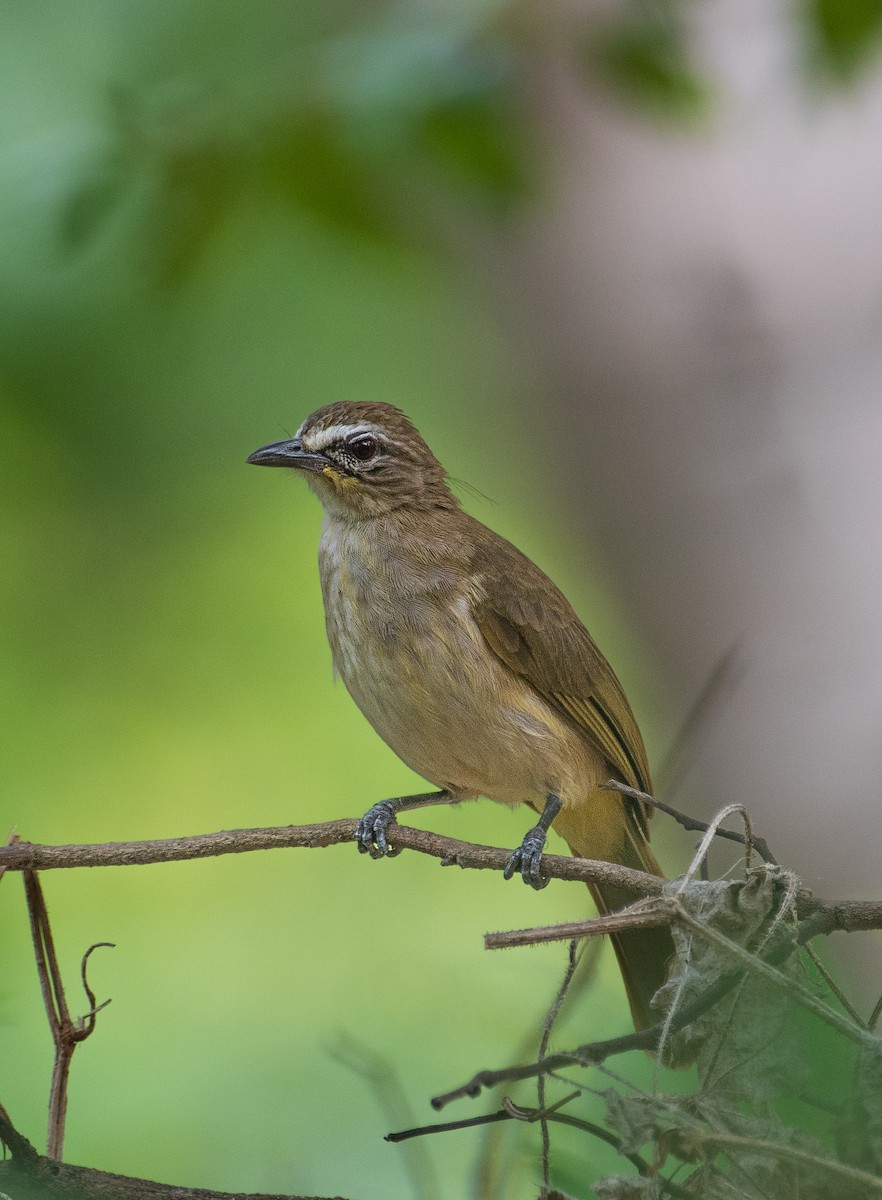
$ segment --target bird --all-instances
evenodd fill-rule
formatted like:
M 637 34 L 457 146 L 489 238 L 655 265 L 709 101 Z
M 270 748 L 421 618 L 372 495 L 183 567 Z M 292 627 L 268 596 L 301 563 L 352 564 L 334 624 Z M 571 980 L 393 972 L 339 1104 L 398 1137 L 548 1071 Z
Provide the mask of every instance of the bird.
M 293 438 L 263 446 L 248 457 L 249 464 L 292 469 L 302 474 L 324 507 L 318 564 L 333 667 L 370 724 L 400 759 L 438 791 L 377 802 L 357 824 L 358 850 L 379 858 L 388 852 L 397 813 L 429 805 L 483 797 L 511 806 L 526 804 L 540 816 L 505 862 L 505 878 L 519 874 L 533 888 L 543 887 L 542 853 L 552 825 L 576 856 L 602 860 L 664 876 L 649 844 L 650 805 L 601 786 L 611 778 L 647 794 L 653 789 L 644 741 L 621 684 L 573 608 L 551 579 L 514 545 L 467 513 L 451 488 L 448 475 L 410 419 L 398 407 L 371 401 L 329 403 L 306 417 Z M 636 1029 L 656 1023 L 652 997 L 664 983 L 674 948 L 668 927 L 625 930 L 611 935 Z M 640 897 L 623 887 L 590 883 L 600 913 L 616 911 Z

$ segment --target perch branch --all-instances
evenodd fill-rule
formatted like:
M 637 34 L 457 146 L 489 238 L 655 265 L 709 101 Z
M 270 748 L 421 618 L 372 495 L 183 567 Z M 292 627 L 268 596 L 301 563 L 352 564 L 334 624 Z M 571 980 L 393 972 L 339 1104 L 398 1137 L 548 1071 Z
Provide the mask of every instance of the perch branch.
M 355 842 L 356 820 L 344 819 L 317 824 L 227 831 L 184 837 L 145 841 L 52 846 L 25 842 L 0 848 L 0 870 L 45 870 L 83 867 L 130 866 L 197 859 L 264 850 L 291 848 L 317 848 Z M 439 858 L 445 866 L 502 871 L 511 851 L 480 845 L 396 824 L 389 837 L 396 849 L 405 848 Z M 664 881 L 655 876 L 612 863 L 549 854 L 542 857 L 543 872 L 550 878 L 613 885 L 646 895 L 659 895 Z
M 162 862 L 182 861 L 274 849 L 321 848 L 355 841 L 355 819 L 341 819 L 317 824 L 234 830 L 158 840 L 88 844 L 50 845 L 21 841 L 0 848 L 0 870 L 16 871 L 147 865 Z M 444 866 L 500 871 L 504 867 L 511 851 L 468 842 L 397 824 L 391 836 L 395 846 L 438 858 Z M 543 871 L 549 878 L 615 886 L 646 897 L 661 895 L 665 881 L 654 875 L 603 861 L 548 854 L 543 855 Z M 828 904 L 803 887 L 797 895 L 797 912 L 801 918 L 816 914 L 819 922 L 812 936 L 838 931 L 855 932 L 882 928 L 882 901 L 848 901 Z M 561 926 L 560 938 L 579 936 L 571 926 Z M 743 835 L 720 829 L 717 834 L 743 842 Z M 616 784 L 616 788 L 642 798 L 643 794 Z M 757 838 L 754 844 L 762 854 L 763 840 Z M 706 824 L 697 821 L 694 828 L 707 830 Z

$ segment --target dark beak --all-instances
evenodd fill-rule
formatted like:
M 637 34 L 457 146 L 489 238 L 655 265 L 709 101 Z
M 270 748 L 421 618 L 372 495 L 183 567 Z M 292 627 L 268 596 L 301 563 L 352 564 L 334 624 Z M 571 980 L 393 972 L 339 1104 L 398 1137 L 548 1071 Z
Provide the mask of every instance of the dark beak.
M 310 453 L 304 450 L 299 438 L 270 444 L 259 449 L 252 453 L 247 460 L 248 464 L 276 467 L 283 467 L 310 471 L 321 472 L 329 463 L 324 455 Z

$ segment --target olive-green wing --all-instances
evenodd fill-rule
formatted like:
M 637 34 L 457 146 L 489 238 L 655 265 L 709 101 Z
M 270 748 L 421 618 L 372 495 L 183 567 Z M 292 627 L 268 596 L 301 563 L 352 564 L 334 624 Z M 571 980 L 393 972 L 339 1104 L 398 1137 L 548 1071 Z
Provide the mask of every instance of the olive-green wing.
M 612 772 L 633 787 L 650 793 L 651 779 L 642 737 L 618 679 L 562 593 L 540 569 L 508 542 L 482 527 L 472 564 L 480 590 L 473 603 L 473 616 L 491 651 L 568 717 L 608 759 Z

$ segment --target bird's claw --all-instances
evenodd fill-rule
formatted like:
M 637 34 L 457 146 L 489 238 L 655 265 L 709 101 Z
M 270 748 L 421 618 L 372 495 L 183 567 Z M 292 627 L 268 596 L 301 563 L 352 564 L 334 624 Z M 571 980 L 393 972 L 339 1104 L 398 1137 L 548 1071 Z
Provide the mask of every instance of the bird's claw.
M 526 833 L 520 846 L 510 854 L 506 862 L 503 873 L 505 879 L 510 879 L 518 870 L 525 882 L 538 891 L 547 886 L 549 879 L 540 874 L 542 853 L 546 839 L 545 830 L 540 826 L 535 826 Z
M 396 807 L 390 800 L 375 803 L 357 823 L 355 835 L 359 853 L 368 853 L 374 859 L 386 856 L 393 856 L 398 852 L 390 846 L 387 839 L 388 830 L 396 823 Z

